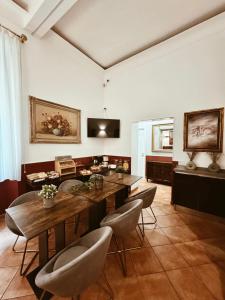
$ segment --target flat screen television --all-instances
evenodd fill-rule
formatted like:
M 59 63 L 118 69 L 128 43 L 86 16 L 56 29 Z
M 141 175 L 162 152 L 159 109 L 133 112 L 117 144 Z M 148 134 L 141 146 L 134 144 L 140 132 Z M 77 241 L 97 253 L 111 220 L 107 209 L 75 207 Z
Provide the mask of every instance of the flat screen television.
M 107 138 L 119 138 L 120 136 L 120 120 L 118 119 L 104 119 L 92 118 L 88 118 L 87 121 L 87 135 L 88 137 Z

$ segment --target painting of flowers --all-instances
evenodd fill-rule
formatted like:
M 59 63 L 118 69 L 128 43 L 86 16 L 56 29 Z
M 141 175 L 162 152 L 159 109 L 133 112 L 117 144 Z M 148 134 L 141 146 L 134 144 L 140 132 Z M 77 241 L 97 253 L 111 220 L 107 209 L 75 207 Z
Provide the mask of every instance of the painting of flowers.
M 81 143 L 80 132 L 80 110 L 40 99 L 30 96 L 31 123 L 31 143 Z
M 223 107 L 218 109 L 213 109 L 201 111 L 192 112 L 184 114 L 184 151 L 204 152 L 221 152 L 223 143 L 223 115 L 224 111 Z

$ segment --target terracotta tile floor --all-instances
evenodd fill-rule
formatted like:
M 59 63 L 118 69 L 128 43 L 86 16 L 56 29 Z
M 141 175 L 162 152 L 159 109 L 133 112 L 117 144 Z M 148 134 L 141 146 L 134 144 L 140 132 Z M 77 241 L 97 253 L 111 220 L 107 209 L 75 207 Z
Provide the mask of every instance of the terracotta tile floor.
M 225 299 L 225 223 L 210 216 L 200 215 L 195 212 L 185 211 L 180 209 L 176 210 L 170 205 L 171 190 L 170 186 L 158 185 L 156 196 L 152 207 L 158 219 L 157 226 L 150 225 L 146 226 L 146 234 L 143 249 L 128 252 L 127 259 L 128 275 L 125 279 L 118 264 L 118 258 L 114 255 L 107 256 L 106 265 L 106 275 L 115 293 L 115 300 L 153 300 L 194 299 L 198 300 Z M 16 237 L 5 227 L 4 216 L 0 216 L 0 299 L 22 300 L 33 300 L 35 297 L 25 278 L 19 276 L 19 267 L 22 255 L 12 253 L 11 248 Z M 108 299 L 104 291 L 96 284 L 87 289 L 81 296 L 81 300 L 101 300 Z M 126 238 L 126 246 L 131 247 L 137 246 L 139 241 L 135 232 Z M 152 184 L 142 180 L 138 189 L 134 193 L 144 189 Z M 150 211 L 144 213 L 144 218 L 149 221 L 153 220 Z M 37 246 L 37 241 L 33 240 L 29 246 L 33 248 Z M 65 298 L 53 297 L 57 300 L 67 299 Z M 71 234 L 67 241 L 73 240 Z M 69 233 L 73 226 L 69 224 Z M 54 241 L 51 236 L 50 244 Z M 21 239 L 20 246 L 24 243 Z

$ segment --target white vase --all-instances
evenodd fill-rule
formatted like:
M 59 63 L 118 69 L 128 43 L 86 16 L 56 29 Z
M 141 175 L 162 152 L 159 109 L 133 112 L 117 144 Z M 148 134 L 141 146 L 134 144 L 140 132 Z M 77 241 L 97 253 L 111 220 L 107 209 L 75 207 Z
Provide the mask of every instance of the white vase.
M 54 198 L 46 199 L 48 198 L 43 198 L 43 207 L 46 208 L 50 208 L 54 206 L 55 204 Z
M 56 129 L 52 129 L 54 130 L 52 131 L 54 135 L 59 136 L 61 135 L 61 130 L 58 128 L 54 128 Z
M 123 178 L 123 173 L 118 173 L 118 178 L 121 179 Z

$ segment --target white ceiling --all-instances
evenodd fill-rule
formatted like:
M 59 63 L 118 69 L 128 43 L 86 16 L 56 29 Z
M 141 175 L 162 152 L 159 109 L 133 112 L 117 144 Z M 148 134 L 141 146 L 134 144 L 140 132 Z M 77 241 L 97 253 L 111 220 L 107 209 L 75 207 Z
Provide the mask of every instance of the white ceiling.
M 82 51 L 103 67 L 106 68 L 123 60 L 147 48 L 211 17 L 225 10 L 225 0 L 79 0 L 74 5 L 54 26 L 54 30 L 71 43 Z

